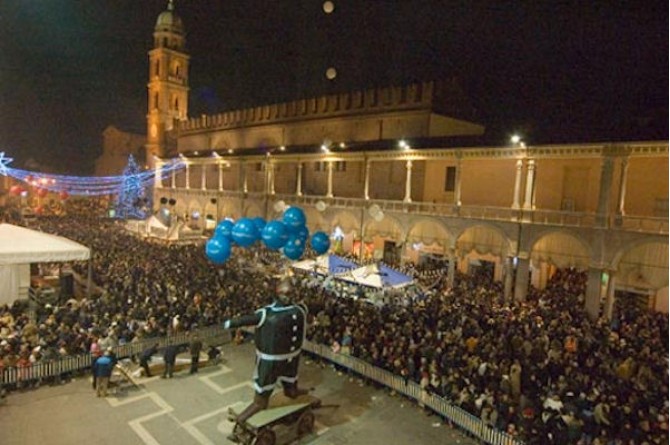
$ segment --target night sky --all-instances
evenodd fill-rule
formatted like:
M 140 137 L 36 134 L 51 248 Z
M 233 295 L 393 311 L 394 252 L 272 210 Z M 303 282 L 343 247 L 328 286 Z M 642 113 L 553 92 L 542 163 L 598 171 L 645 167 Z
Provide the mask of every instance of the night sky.
M 476 120 L 487 126 L 487 139 L 503 146 L 513 132 L 520 132 L 528 144 L 668 139 L 668 10 L 666 1 L 541 1 L 333 0 L 335 12 L 324 14 L 321 0 L 176 0 L 176 11 L 184 20 L 190 56 L 190 116 L 374 86 L 398 85 L 415 81 L 457 78 L 477 113 Z M 15 158 L 14 167 L 24 167 L 30 158 L 64 172 L 89 174 L 101 148 L 102 132 L 110 123 L 124 130 L 145 133 L 147 66 L 155 19 L 166 8 L 167 0 L 1 0 L 0 5 L 0 150 Z M 335 81 L 328 81 L 324 74 L 330 65 L 339 71 Z

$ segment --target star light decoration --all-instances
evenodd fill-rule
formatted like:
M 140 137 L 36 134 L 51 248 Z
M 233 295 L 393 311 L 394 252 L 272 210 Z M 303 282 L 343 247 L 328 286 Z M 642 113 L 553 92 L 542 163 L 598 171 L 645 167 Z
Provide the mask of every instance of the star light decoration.
M 0 175 L 7 176 L 8 172 L 8 168 L 7 167 L 13 160 L 13 158 L 10 158 L 6 156 L 4 152 L 0 152 Z

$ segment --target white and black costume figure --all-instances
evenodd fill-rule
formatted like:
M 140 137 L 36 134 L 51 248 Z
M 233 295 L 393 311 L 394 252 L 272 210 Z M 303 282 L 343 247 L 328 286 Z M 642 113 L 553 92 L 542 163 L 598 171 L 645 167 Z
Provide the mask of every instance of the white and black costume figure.
M 300 352 L 305 338 L 306 328 L 307 308 L 300 304 L 293 304 L 285 305 L 279 301 L 275 301 L 274 303 L 257 310 L 253 315 L 248 315 L 228 320 L 224 324 L 224 328 L 233 328 L 255 325 L 256 365 L 253 377 L 255 391 L 260 394 L 272 392 L 277 381 L 281 382 L 285 388 L 296 385 Z
M 297 387 L 299 359 L 306 332 L 307 308 L 301 304 L 294 304 L 290 302 L 289 294 L 291 287 L 289 280 L 284 280 L 276 287 L 276 297 L 274 303 L 257 310 L 252 314 L 231 319 L 224 321 L 224 328 L 228 329 L 244 326 L 255 326 L 256 365 L 253 377 L 255 392 L 254 400 L 243 412 L 238 415 L 231 414 L 231 420 L 236 421 L 236 427 L 229 439 L 237 440 L 236 432 L 238 427 L 256 413 L 267 408 L 270 397 L 277 382 L 282 382 L 284 394 L 290 398 L 295 398 L 308 392 Z

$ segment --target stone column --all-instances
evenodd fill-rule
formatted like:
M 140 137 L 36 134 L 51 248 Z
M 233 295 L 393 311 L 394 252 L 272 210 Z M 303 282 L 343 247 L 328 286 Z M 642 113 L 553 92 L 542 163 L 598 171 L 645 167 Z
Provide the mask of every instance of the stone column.
M 202 190 L 206 190 L 207 189 L 206 182 L 206 170 L 207 166 L 206 164 L 202 164 L 200 165 L 201 171 L 201 188 Z
M 516 210 L 520 209 L 520 204 L 521 182 L 523 166 L 523 160 L 519 159 L 516 163 L 516 173 L 515 180 L 513 201 L 512 208 Z
M 365 161 L 365 169 L 364 190 L 364 197 L 365 201 L 370 199 L 369 192 L 370 168 L 370 162 L 367 158 Z
M 513 257 L 507 256 L 504 260 L 504 301 L 508 303 L 512 301 L 512 294 L 514 278 L 514 272 Z
M 528 162 L 527 170 L 526 187 L 523 208 L 523 210 L 533 210 L 534 208 L 535 177 L 536 174 L 535 169 L 535 160 L 531 159 Z
M 162 181 L 162 176 L 163 162 L 159 160 L 155 160 L 154 173 L 154 187 L 157 189 L 163 188 Z
M 358 255 L 359 259 L 362 260 L 364 256 L 364 243 L 365 217 L 366 211 L 364 205 L 361 209 L 361 213 L 360 234 L 360 243 Z
M 406 161 L 406 175 L 405 192 L 405 196 L 403 201 L 406 203 L 410 203 L 412 202 L 411 195 L 411 190 L 412 168 L 412 162 L 413 161 L 410 160 Z
M 601 283 L 602 269 L 594 267 L 589 267 L 585 299 L 585 309 L 589 318 L 594 321 L 599 317 L 600 307 Z
M 242 181 L 242 190 L 244 194 L 248 193 L 248 183 L 246 171 L 246 166 L 244 162 L 240 162 L 240 174 Z
M 628 164 L 628 158 L 623 158 L 621 164 L 621 168 L 619 186 L 618 195 L 617 216 L 625 216 L 625 200 L 627 180 Z
M 613 159 L 609 156 L 604 158 L 601 167 L 601 172 L 598 203 L 596 218 L 597 225 L 601 227 L 606 227 L 609 215 L 609 206 L 611 190 L 613 179 Z
M 616 279 L 615 272 L 610 270 L 608 273 L 609 278 L 607 287 L 607 291 L 604 308 L 603 314 L 608 321 L 612 319 L 614 305 L 615 303 L 615 297 Z
M 302 196 L 302 178 L 303 166 L 302 162 L 298 162 L 297 168 L 296 189 L 296 195 L 298 196 Z
M 190 164 L 188 163 L 186 163 L 185 182 L 185 187 L 187 190 L 190 189 Z
M 176 169 L 173 169 L 171 173 L 171 188 L 174 189 L 176 188 Z
M 333 195 L 333 162 L 328 160 L 327 165 L 327 197 L 332 199 Z
M 454 200 L 454 204 L 457 208 L 461 206 L 461 158 L 459 154 L 456 161 L 455 177 Z
M 448 247 L 447 255 L 448 261 L 447 282 L 448 288 L 453 288 L 454 283 L 455 279 L 456 267 L 456 254 L 455 247 Z
M 529 258 L 517 257 L 516 277 L 514 289 L 514 301 L 525 301 L 527 295 L 529 283 L 529 272 L 530 262 Z
M 268 163 L 268 176 L 269 186 L 268 191 L 270 195 L 274 195 L 275 193 L 275 167 L 273 163 L 269 162 Z

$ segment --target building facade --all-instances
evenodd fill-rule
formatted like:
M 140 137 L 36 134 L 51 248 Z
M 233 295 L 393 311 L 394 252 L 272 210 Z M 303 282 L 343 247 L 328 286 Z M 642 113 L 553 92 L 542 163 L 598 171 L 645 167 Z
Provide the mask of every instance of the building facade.
M 128 159 L 130 155 L 134 156 L 139 165 L 146 166 L 146 137 L 142 134 L 137 134 L 121 130 L 114 126 L 110 125 L 103 132 L 103 149 L 102 154 L 95 160 L 95 176 L 116 176 L 121 175 L 128 164 Z
M 483 267 L 504 283 L 506 299 L 524 300 L 530 283 L 542 289 L 556 268 L 575 267 L 589 272 L 585 306 L 590 316 L 610 315 L 615 297 L 634 294 L 645 298 L 650 307 L 668 311 L 668 141 L 530 146 L 522 143 L 498 147 L 477 145 L 484 128 L 471 120 L 464 97 L 454 82 L 430 82 L 305 99 L 187 119 L 186 108 L 188 56 L 183 52 L 183 26 L 171 7 L 158 18 L 157 29 L 165 23 L 180 24 L 165 31 L 168 43 L 173 37 L 179 45 L 167 50 L 158 38 L 149 61 L 166 52 L 180 67 L 179 89 L 169 79 L 154 83 L 156 75 L 150 72 L 147 152 L 159 176 L 162 165 L 177 155 L 184 161 L 185 168 L 155 182 L 154 203 L 168 197 L 178 215 L 202 215 L 213 221 L 244 216 L 280 217 L 285 206 L 301 206 L 306 213 L 310 230 L 324 230 L 337 238 L 336 249 L 389 261 L 418 261 L 440 258 L 448 264 L 448 280 L 453 280 L 456 269 L 468 274 Z M 168 116 L 174 126 L 167 129 Z

